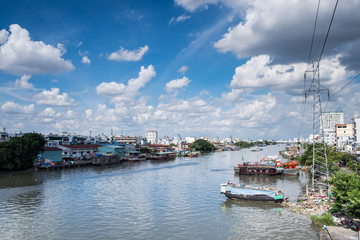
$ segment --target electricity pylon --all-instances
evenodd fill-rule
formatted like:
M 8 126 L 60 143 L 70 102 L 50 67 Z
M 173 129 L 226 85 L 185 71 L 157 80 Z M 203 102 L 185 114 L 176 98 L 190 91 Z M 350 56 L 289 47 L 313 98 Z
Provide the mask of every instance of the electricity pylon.
M 326 145 L 324 139 L 324 134 L 322 117 L 321 100 L 321 91 L 327 90 L 329 95 L 329 90 L 325 88 L 320 85 L 319 66 L 319 60 L 315 57 L 313 61 L 312 67 L 308 69 L 305 73 L 305 79 L 306 77 L 306 72 L 312 72 L 313 75 L 312 82 L 309 89 L 305 93 L 305 98 L 308 93 L 313 93 L 313 97 L 314 101 L 313 106 L 313 156 L 312 179 L 312 191 L 316 191 L 329 190 L 329 177 L 328 164 L 326 150 Z

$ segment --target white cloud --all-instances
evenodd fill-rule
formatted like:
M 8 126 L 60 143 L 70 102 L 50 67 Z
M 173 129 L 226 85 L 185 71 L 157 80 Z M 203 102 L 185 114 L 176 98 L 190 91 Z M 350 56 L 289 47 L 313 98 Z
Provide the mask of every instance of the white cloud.
M 55 88 L 51 88 L 51 90 L 50 91 L 46 91 L 46 90 L 38 94 L 33 97 L 37 104 L 53 106 L 74 106 L 75 104 L 75 100 L 70 97 L 67 93 L 59 94 L 60 90 L 61 89 Z
M 1 111 L 5 114 L 13 114 L 26 115 L 33 114 L 35 111 L 34 104 L 26 105 L 23 106 L 17 103 L 16 103 L 9 101 L 8 101 L 1 106 Z
M 178 72 L 184 75 L 187 71 L 188 70 L 188 66 L 184 65 L 182 66 L 178 69 Z
M 285 63 L 290 62 L 307 62 L 314 23 L 314 18 L 316 14 L 316 7 L 311 0 L 297 1 L 292 1 L 280 0 L 275 2 L 269 1 L 256 0 L 252 1 L 247 1 L 242 7 L 242 11 L 245 15 L 242 21 L 235 26 L 229 28 L 227 32 L 213 45 L 220 52 L 225 53 L 229 52 L 234 54 L 239 58 L 244 58 L 259 55 L 269 55 L 277 62 Z M 360 15 L 356 13 L 360 6 L 360 2 L 356 0 L 350 0 L 346 5 L 342 5 L 338 7 L 332 27 L 331 34 L 326 46 L 326 50 L 323 56 L 329 56 L 339 53 L 343 55 L 354 55 L 347 50 L 355 48 L 356 42 L 360 40 L 360 32 L 355 30 L 351 27 L 347 27 L 349 22 L 360 22 Z M 329 23 L 329 9 L 333 9 L 334 5 L 334 1 L 322 1 L 319 10 L 318 23 Z M 324 33 L 327 25 L 319 25 L 315 34 L 315 43 L 322 43 L 324 39 Z M 314 48 L 311 57 L 319 56 L 321 47 Z M 304 18 L 304 12 L 313 17 Z M 351 57 L 353 62 L 355 61 L 354 57 Z M 355 58 L 359 59 L 358 54 Z
M 179 16 L 175 18 L 176 17 L 172 17 L 169 22 L 169 24 L 180 22 L 183 22 L 192 17 L 185 14 L 183 14 Z
M 10 27 L 10 34 L 6 41 L 0 46 L 0 69 L 6 72 L 17 75 L 30 74 L 28 75 L 37 74 L 54 73 L 64 71 L 70 71 L 74 70 L 74 66 L 72 65 L 71 61 L 62 59 L 62 56 L 65 51 L 64 45 L 60 44 L 56 47 L 49 45 L 47 45 L 41 41 L 32 41 L 27 30 L 22 28 L 16 24 L 12 24 Z M 2 36 L 6 35 L 2 29 Z M 4 37 L 2 37 L 2 42 L 4 41 Z
M 171 81 L 166 84 L 165 89 L 168 92 L 172 92 L 177 91 L 177 90 L 186 86 L 192 81 L 188 79 L 188 78 L 184 76 L 184 77 L 180 79 L 176 79 Z
M 15 84 L 15 86 L 19 88 L 30 89 L 34 87 L 35 86 L 27 81 L 31 78 L 31 75 L 22 75 L 20 79 L 16 79 Z
M 208 4 L 215 4 L 221 1 L 219 0 L 175 0 L 175 3 L 180 6 L 181 6 L 187 10 L 191 12 L 193 12 L 197 9 L 199 8 L 203 8 L 207 9 L 208 8 Z
M 3 44 L 7 41 L 9 33 L 4 29 L 3 28 L 0 32 L 0 44 Z
M 287 117 L 299 117 L 300 115 L 300 113 L 298 112 L 289 112 L 287 115 Z
M 253 57 L 244 64 L 240 66 L 235 69 L 235 73 L 231 82 L 230 87 L 234 89 L 247 88 L 265 88 L 270 87 L 278 89 L 285 89 L 293 87 L 300 86 L 303 84 L 303 73 L 306 68 L 306 64 L 273 65 L 271 65 L 271 60 L 269 56 L 265 55 L 261 55 L 259 56 Z
M 141 60 L 144 55 L 144 54 L 148 52 L 149 48 L 146 44 L 144 47 L 140 47 L 138 50 L 130 51 L 123 48 L 115 52 L 111 53 L 108 57 L 109 60 L 120 61 L 137 61 Z
M 87 56 L 84 56 L 83 55 L 82 60 L 81 62 L 88 65 L 92 62 L 91 61 Z
M 141 67 L 138 78 L 130 79 L 126 85 L 122 83 L 110 82 L 109 83 L 103 82 L 96 87 L 97 94 L 107 97 L 112 98 L 112 102 L 130 101 L 139 94 L 138 92 L 140 88 L 144 87 L 156 74 L 154 67 L 150 64 L 147 69 L 143 66 Z
M 89 119 L 91 116 L 92 118 L 93 112 L 91 109 L 89 109 L 85 111 L 85 115 L 86 119 Z

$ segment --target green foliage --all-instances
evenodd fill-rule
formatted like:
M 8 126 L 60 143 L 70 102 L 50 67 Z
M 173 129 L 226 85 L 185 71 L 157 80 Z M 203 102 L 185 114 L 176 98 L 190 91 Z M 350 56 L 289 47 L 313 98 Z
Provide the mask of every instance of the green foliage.
M 345 207 L 348 212 L 349 213 L 354 216 L 359 217 L 360 217 L 360 191 L 358 188 L 357 190 L 353 189 L 348 195 L 348 202 Z
M 199 139 L 190 145 L 190 148 L 196 150 L 194 151 L 206 152 L 210 152 L 215 150 L 215 146 L 211 143 L 207 141 L 202 139 Z
M 328 146 L 326 146 L 326 150 L 328 163 L 328 166 L 330 173 L 334 173 L 338 171 L 339 169 L 339 163 L 342 162 L 348 163 L 354 160 L 354 156 L 348 153 L 338 152 L 337 153 L 336 148 Z M 302 155 L 298 162 L 302 165 L 308 166 L 312 166 L 313 158 L 313 144 L 307 144 L 305 153 Z M 322 144 L 320 143 L 315 143 L 318 144 Z M 353 167 L 355 166 L 350 165 Z
M 317 226 L 322 226 L 324 225 L 331 226 L 335 225 L 332 215 L 329 213 L 325 213 L 320 216 L 314 215 L 310 216 L 311 219 L 314 225 L 315 224 Z
M 240 142 L 236 142 L 234 145 L 240 148 L 249 148 L 253 145 L 251 143 L 244 141 L 238 141 Z
M 32 167 L 34 159 L 36 158 L 37 154 L 43 151 L 45 143 L 45 141 L 42 135 L 35 133 L 27 133 L 20 137 L 13 137 L 7 142 L 0 143 L 0 170 L 24 170 Z
M 343 172 L 338 172 L 331 177 L 331 182 L 335 186 L 331 189 L 334 193 L 336 200 L 338 204 L 344 204 L 348 214 L 352 215 L 356 217 L 360 217 L 360 181 L 359 177 L 356 173 L 350 174 Z

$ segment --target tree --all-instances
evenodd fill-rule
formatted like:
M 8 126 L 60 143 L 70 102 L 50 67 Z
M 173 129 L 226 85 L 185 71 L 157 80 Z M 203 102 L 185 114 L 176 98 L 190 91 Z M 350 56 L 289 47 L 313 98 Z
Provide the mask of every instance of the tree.
M 44 150 L 45 141 L 42 135 L 35 133 L 27 133 L 20 137 L 13 137 L 7 142 L 0 143 L 0 170 L 25 170 L 30 168 L 33 166 L 33 162 L 36 157 L 38 153 L 43 152 Z
M 206 152 L 210 152 L 215 150 L 215 146 L 211 143 L 207 141 L 202 139 L 199 139 L 190 145 L 190 148 L 196 150 L 194 151 Z
M 251 143 L 244 141 L 238 141 L 240 142 L 236 142 L 234 145 L 240 148 L 249 148 L 253 145 Z
M 337 206 L 344 205 L 347 213 L 356 217 L 360 217 L 360 181 L 359 177 L 356 173 L 350 174 L 343 172 L 338 172 L 331 177 L 331 183 L 335 185 L 332 189 L 335 196 Z

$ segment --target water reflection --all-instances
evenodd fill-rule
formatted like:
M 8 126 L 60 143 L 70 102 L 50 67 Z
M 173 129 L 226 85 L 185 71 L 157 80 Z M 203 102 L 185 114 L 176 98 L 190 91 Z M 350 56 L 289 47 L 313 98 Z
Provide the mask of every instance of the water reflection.
M 269 186 L 276 186 L 279 180 L 281 180 L 281 178 L 280 176 L 276 176 L 258 175 L 241 175 L 235 174 L 235 180 L 237 176 L 239 180 L 239 183 L 247 185 L 260 186 L 264 185 Z
M 43 198 L 44 198 L 42 190 L 35 190 L 28 192 L 19 194 L 11 197 L 12 198 L 7 199 L 7 207 L 12 210 L 12 211 L 17 213 L 22 214 L 30 215 L 36 213 L 37 209 L 41 206 Z
M 4 172 L 0 172 L 0 189 L 3 188 L 10 188 L 28 186 L 42 184 L 43 180 L 42 175 L 41 175 L 36 172 L 32 170 L 28 170 L 30 171 L 18 171 Z

